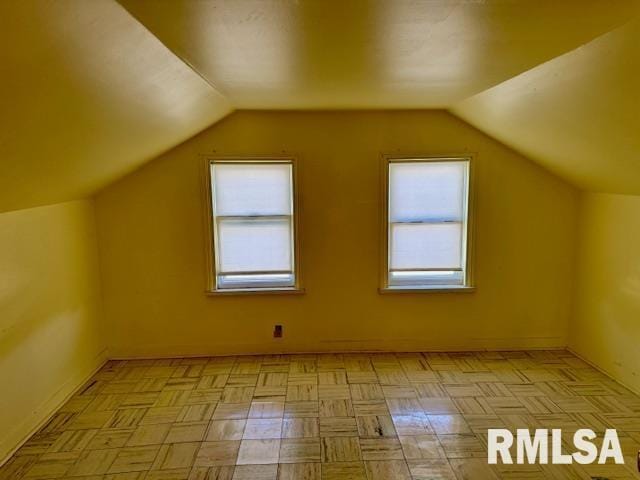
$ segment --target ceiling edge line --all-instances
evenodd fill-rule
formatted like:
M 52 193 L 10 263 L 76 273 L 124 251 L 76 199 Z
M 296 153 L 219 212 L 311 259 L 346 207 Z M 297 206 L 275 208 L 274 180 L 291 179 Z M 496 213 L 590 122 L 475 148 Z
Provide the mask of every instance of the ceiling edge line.
M 156 39 L 164 48 L 185 65 L 194 73 L 199 77 L 207 84 L 218 94 L 225 99 L 235 112 L 237 107 L 234 102 L 232 102 L 228 95 L 221 90 L 215 83 L 206 77 L 185 58 L 180 54 L 172 49 L 165 43 L 149 28 L 136 16 L 117 0 L 113 0 L 119 7 L 146 31 Z
M 461 99 L 456 100 L 453 104 L 445 108 L 448 111 L 455 108 L 460 104 L 474 97 L 482 94 L 490 90 L 528 73 L 538 68 L 564 56 L 574 53 L 607 35 L 624 28 L 631 23 L 639 19 L 640 19 L 640 1 L 639 4 L 638 11 L 632 15 L 623 22 L 610 29 L 571 49 L 566 51 L 535 65 L 508 78 L 492 85 L 484 89 L 474 93 Z
M 537 167 L 556 178 L 562 182 L 580 192 L 587 192 L 592 193 L 596 191 L 568 178 L 566 175 L 551 168 L 546 165 L 539 160 L 524 152 L 516 146 L 510 145 L 503 140 L 492 134 L 486 131 L 482 128 L 455 111 L 450 108 L 445 110 L 454 117 L 483 135 L 500 144 L 502 147 L 507 149 L 530 162 Z

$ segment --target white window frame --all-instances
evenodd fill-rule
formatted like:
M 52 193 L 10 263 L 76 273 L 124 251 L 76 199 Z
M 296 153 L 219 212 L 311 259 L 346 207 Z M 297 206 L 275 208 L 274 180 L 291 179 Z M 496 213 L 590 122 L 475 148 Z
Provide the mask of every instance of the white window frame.
M 473 281 L 473 237 L 474 209 L 473 168 L 474 164 L 473 155 L 467 154 L 456 155 L 450 154 L 446 155 L 382 155 L 382 215 L 380 293 L 407 292 L 470 292 L 476 290 Z M 466 204 L 464 212 L 466 227 L 463 233 L 463 266 L 462 271 L 463 279 L 461 284 L 418 284 L 411 282 L 404 284 L 390 284 L 390 262 L 391 224 L 389 220 L 390 199 L 389 188 L 390 165 L 394 163 L 409 163 L 446 162 L 448 161 L 464 161 L 468 162 L 466 193 L 467 193 Z M 436 271 L 440 269 L 432 269 L 428 271 Z
M 206 293 L 211 295 L 228 294 L 294 293 L 303 293 L 300 275 L 298 203 L 297 198 L 297 159 L 292 156 L 268 156 L 264 157 L 245 156 L 241 157 L 205 157 L 204 180 L 205 216 L 206 250 L 207 280 Z M 221 272 L 219 268 L 219 252 L 221 248 L 218 239 L 218 223 L 221 218 L 232 219 L 250 219 L 258 221 L 265 219 L 283 218 L 282 215 L 236 216 L 214 216 L 213 191 L 215 185 L 211 167 L 215 164 L 259 165 L 278 164 L 287 164 L 291 166 L 292 174 L 291 180 L 292 196 L 292 215 L 285 215 L 291 224 L 291 245 L 292 271 L 269 271 L 243 272 L 244 275 L 253 274 L 292 274 L 294 278 L 293 285 L 282 286 L 277 283 L 255 285 L 240 283 L 237 287 L 221 286 L 219 282 L 220 274 L 230 275 L 234 272 Z

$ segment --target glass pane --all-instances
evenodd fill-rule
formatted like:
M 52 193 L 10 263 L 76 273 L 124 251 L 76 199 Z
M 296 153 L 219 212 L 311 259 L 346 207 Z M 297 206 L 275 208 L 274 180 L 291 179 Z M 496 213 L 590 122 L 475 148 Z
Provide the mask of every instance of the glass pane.
M 287 219 L 277 219 L 273 220 L 259 219 L 218 219 L 218 250 L 219 272 L 291 271 L 292 269 L 291 222 Z
M 390 246 L 391 248 L 390 269 L 422 269 L 445 268 L 454 269 L 462 267 L 462 225 L 458 223 L 444 224 L 391 224 Z
M 464 285 L 464 273 L 461 271 L 448 271 L 450 270 L 438 271 L 410 270 L 412 271 L 403 271 L 391 272 L 389 275 L 389 284 L 393 286 L 423 286 Z
M 389 220 L 393 222 L 462 220 L 466 193 L 466 178 L 468 162 L 464 161 L 389 163 Z
M 214 214 L 220 216 L 275 215 L 290 215 L 292 211 L 292 164 L 212 164 L 212 170 L 214 203 Z
M 218 276 L 218 288 L 246 288 L 287 287 L 294 286 L 295 280 L 293 274 L 230 274 L 228 275 L 222 275 Z

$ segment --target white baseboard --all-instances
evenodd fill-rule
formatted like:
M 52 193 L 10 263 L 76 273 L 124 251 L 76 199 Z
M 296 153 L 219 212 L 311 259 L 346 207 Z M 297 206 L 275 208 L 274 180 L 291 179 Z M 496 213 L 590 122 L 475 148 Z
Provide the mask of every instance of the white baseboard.
M 566 340 L 561 337 L 529 337 L 527 338 L 476 338 L 448 340 L 438 339 L 399 339 L 345 340 L 294 342 L 277 341 L 257 344 L 247 343 L 229 344 L 173 345 L 141 345 L 117 347 L 103 350 L 96 358 L 95 367 L 91 371 L 79 373 L 70 379 L 55 393 L 14 429 L 6 435 L 0 443 L 0 466 L 4 464 L 34 433 L 38 431 L 67 400 L 71 397 L 110 359 L 186 357 L 262 354 L 295 353 L 399 352 L 489 351 L 524 350 L 551 350 L 566 349 Z
M 489 338 L 445 340 L 441 339 L 400 339 L 342 340 L 297 342 L 278 340 L 258 344 L 250 343 L 221 344 L 217 343 L 194 345 L 140 345 L 113 347 L 109 349 L 109 358 L 114 359 L 215 356 L 234 355 L 269 354 L 373 352 L 477 351 L 486 351 L 562 349 L 566 348 L 566 340 L 561 337 L 530 337 L 528 338 Z
M 10 459 L 12 455 L 54 415 L 91 377 L 100 370 L 107 360 L 107 350 L 105 347 L 95 358 L 93 365 L 97 365 L 89 371 L 79 372 L 63 384 L 60 388 L 29 415 L 23 418 L 21 422 L 13 429 L 9 432 L 3 432 L 3 437 L 0 441 L 0 467 Z

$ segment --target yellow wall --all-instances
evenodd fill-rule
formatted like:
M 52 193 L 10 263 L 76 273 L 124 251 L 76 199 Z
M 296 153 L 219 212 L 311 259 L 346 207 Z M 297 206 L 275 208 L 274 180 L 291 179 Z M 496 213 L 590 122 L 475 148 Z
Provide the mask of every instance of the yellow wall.
M 65 398 L 103 362 L 105 343 L 101 332 L 98 263 L 94 209 L 92 201 L 79 201 L 0 214 L 0 337 L 0 377 L 2 381 L 2 393 L 0 397 L 0 461 L 58 407 Z
M 112 356 L 371 349 L 445 349 L 554 347 L 566 345 L 572 277 L 577 192 L 564 182 L 444 111 L 402 112 L 238 112 L 101 192 L 96 199 L 105 313 L 110 328 Z M 300 155 L 301 234 L 304 295 L 205 297 L 203 214 L 200 179 L 202 164 L 201 153 L 246 155 L 296 153 Z M 478 289 L 475 293 L 378 294 L 378 276 L 380 209 L 380 153 L 458 153 L 477 152 L 476 178 L 477 184 L 476 276 Z M 275 341 L 271 336 L 274 323 L 284 324 L 284 339 Z
M 579 231 L 580 245 L 578 258 L 576 300 L 571 327 L 570 347 L 585 358 L 636 391 L 640 392 L 640 278 L 640 257 L 638 251 L 640 243 L 640 196 L 629 196 L 605 194 L 585 194 L 582 203 Z

